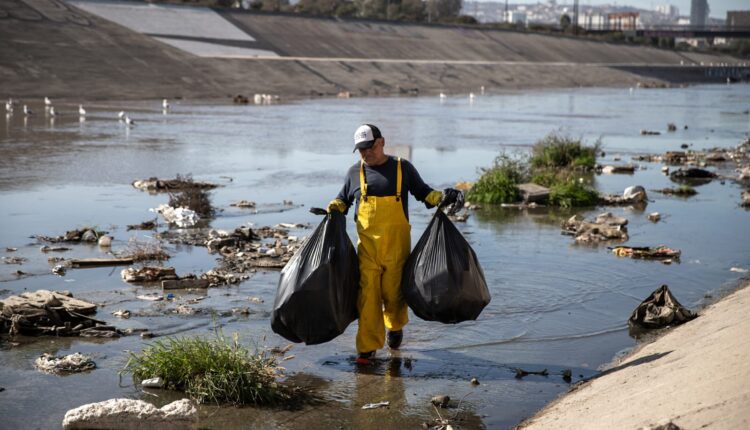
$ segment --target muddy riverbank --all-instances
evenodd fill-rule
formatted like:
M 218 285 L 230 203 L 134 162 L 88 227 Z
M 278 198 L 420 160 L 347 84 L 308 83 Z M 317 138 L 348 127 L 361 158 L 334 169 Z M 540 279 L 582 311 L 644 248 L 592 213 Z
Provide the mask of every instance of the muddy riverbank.
M 592 181 L 602 193 L 621 193 L 625 187 L 641 183 L 648 191 L 676 186 L 661 170 L 662 162 L 637 156 L 675 150 L 735 147 L 746 138 L 749 87 L 721 85 L 674 89 L 598 89 L 518 92 L 467 99 L 463 97 L 425 98 L 322 100 L 264 106 L 175 102 L 166 114 L 151 102 L 110 101 L 92 105 L 85 120 L 64 111 L 58 117 L 13 115 L 0 122 L 0 196 L 0 249 L 2 256 L 26 258 L 21 264 L 0 264 L 0 298 L 38 289 L 63 290 L 99 306 L 95 317 L 122 330 L 148 329 L 159 336 L 212 336 L 217 327 L 249 346 L 284 347 L 289 343 L 272 333 L 268 324 L 279 272 L 260 268 L 239 284 L 194 291 L 178 290 L 168 300 L 148 301 L 138 296 L 169 294 L 154 285 L 124 283 L 118 267 L 70 268 L 64 276 L 53 275 L 49 257 L 100 258 L 109 255 L 96 244 L 64 244 L 71 250 L 43 252 L 34 235 L 54 237 L 85 226 L 112 235 L 112 252 L 125 251 L 132 238 L 149 242 L 184 230 L 160 221 L 156 230 L 128 230 L 128 226 L 155 219 L 150 209 L 170 201 L 169 195 L 154 194 L 132 187 L 136 179 L 191 173 L 195 181 L 219 184 L 207 193 L 216 210 L 205 226 L 218 230 L 291 224 L 288 235 L 304 238 L 320 220 L 306 210 L 327 203 L 339 190 L 346 168 L 357 160 L 351 152 L 351 133 L 361 121 L 380 124 L 392 152 L 410 159 L 427 182 L 438 189 L 478 177 L 477 168 L 487 166 L 498 153 L 526 152 L 535 141 L 557 129 L 591 142 L 601 137 L 606 154 L 601 164 L 638 163 L 632 174 L 595 174 Z M 634 307 L 659 285 L 665 282 L 684 305 L 694 308 L 724 290 L 736 288 L 750 254 L 746 209 L 739 206 L 741 187 L 733 181 L 715 180 L 695 187 L 697 194 L 688 198 L 652 193 L 646 208 L 624 206 L 606 209 L 628 220 L 629 247 L 665 245 L 682 251 L 680 263 L 617 258 L 605 245 L 581 245 L 561 233 L 560 223 L 576 214 L 591 219 L 604 209 L 482 208 L 457 226 L 478 253 L 493 299 L 477 321 L 455 325 L 433 324 L 411 317 L 401 353 L 379 352 L 377 365 L 363 372 L 353 364 L 355 324 L 333 342 L 318 346 L 293 346 L 284 364 L 292 380 L 314 391 L 322 403 L 295 410 L 201 406 L 201 423 L 205 428 L 415 427 L 438 418 L 429 399 L 446 393 L 455 400 L 445 415 L 464 428 L 509 428 L 570 388 L 563 371 L 570 369 L 573 383 L 593 376 L 619 352 L 635 345 L 625 324 Z M 139 398 L 161 405 L 174 399 L 174 393 L 139 389 L 128 377 L 118 377 L 129 351 L 139 351 L 155 340 L 133 335 L 115 339 L 23 338 L 0 340 L 0 413 L 9 427 L 58 428 L 67 409 L 115 397 Z M 200 245 L 161 242 L 178 274 L 203 273 L 217 266 L 219 257 Z M 69 354 L 76 352 L 92 355 L 97 369 L 64 377 L 40 373 L 32 365 L 42 353 Z M 419 237 L 433 214 L 415 201 L 410 203 L 413 244 Z M 120 109 L 128 112 L 138 125 L 127 128 L 116 118 Z M 390 401 L 391 407 L 363 411 L 363 404 Z M 255 202 L 255 208 L 231 206 L 242 199 Z M 530 372 L 548 372 L 517 378 L 517 367 Z M 656 224 L 646 217 L 653 211 L 663 216 Z M 113 315 L 117 310 L 130 310 L 130 319 Z M 180 306 L 191 306 L 195 313 L 179 313 Z M 661 135 L 641 135 L 641 129 L 659 131 Z M 678 124 L 678 131 L 668 132 L 669 121 Z

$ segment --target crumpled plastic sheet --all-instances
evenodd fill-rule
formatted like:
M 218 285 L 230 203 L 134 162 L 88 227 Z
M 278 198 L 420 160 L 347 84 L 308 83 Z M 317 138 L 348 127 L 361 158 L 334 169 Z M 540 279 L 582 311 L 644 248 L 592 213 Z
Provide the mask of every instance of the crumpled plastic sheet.
M 42 372 L 54 374 L 80 372 L 93 369 L 97 366 L 89 356 L 79 353 L 75 353 L 60 357 L 55 356 L 46 352 L 35 361 L 35 367 Z
M 199 215 L 193 210 L 183 207 L 174 208 L 166 204 L 162 204 L 155 208 L 150 209 L 151 212 L 159 213 L 169 223 L 174 224 L 182 228 L 194 226 L 200 219 Z

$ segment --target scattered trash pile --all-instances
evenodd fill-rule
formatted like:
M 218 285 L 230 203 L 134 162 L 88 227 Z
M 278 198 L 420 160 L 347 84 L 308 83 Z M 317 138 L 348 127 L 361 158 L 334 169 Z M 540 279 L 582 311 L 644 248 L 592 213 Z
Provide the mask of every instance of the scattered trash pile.
M 619 257 L 628 257 L 636 259 L 646 259 L 661 260 L 665 262 L 679 261 L 681 251 L 667 247 L 663 245 L 652 247 L 638 247 L 618 246 L 610 248 L 615 255 Z
M 698 315 L 682 306 L 672 294 L 667 285 L 662 285 L 647 298 L 639 304 L 630 317 L 628 323 L 631 328 L 650 329 L 660 328 L 671 325 L 678 325 L 693 319 Z
M 111 256 L 98 258 L 66 259 L 62 257 L 53 256 L 48 258 L 48 262 L 56 264 L 52 270 L 55 275 L 64 276 L 68 268 L 101 267 L 105 266 L 128 265 L 138 262 L 153 261 L 163 261 L 169 259 L 170 255 L 163 250 L 159 244 L 148 242 L 140 242 L 133 239 L 128 244 L 126 251 L 116 254 L 108 252 Z M 78 241 L 90 234 L 100 234 L 104 232 L 96 232 L 92 229 L 87 230 L 70 230 L 63 236 L 52 237 L 44 236 L 35 236 L 40 240 L 56 242 L 65 242 Z M 41 253 L 60 252 L 68 251 L 72 248 L 45 245 L 40 248 Z M 109 250 L 112 243 L 112 237 L 105 235 L 100 235 L 98 241 L 100 247 Z
M 171 243 L 205 246 L 210 253 L 218 253 L 222 257 L 217 267 L 197 277 L 199 279 L 208 281 L 209 286 L 235 284 L 247 278 L 244 274 L 254 272 L 258 269 L 282 269 L 291 258 L 296 250 L 303 245 L 300 237 L 288 234 L 290 228 L 310 228 L 305 224 L 282 223 L 272 227 L 252 228 L 248 226 L 241 226 L 231 231 L 200 228 L 195 228 L 179 231 L 168 231 L 160 233 L 156 236 Z M 192 279 L 190 275 L 178 279 Z
M 135 224 L 127 225 L 127 231 L 134 230 L 154 230 L 157 226 L 157 220 L 159 219 L 153 219 L 155 220 L 145 221 L 139 224 Z
M 197 212 L 186 207 L 173 207 L 167 204 L 162 204 L 150 210 L 161 215 L 167 223 L 176 225 L 181 228 L 191 227 L 197 224 L 200 219 L 200 217 Z
M 596 168 L 596 172 L 604 174 L 633 174 L 638 166 L 631 164 L 624 165 L 603 165 L 605 166 L 598 165 Z
M 31 336 L 44 335 L 94 337 L 119 337 L 121 333 L 116 328 L 87 316 L 96 312 L 96 305 L 75 298 L 68 292 L 54 292 L 46 290 L 40 290 L 9 297 L 0 301 L 0 332 L 15 335 L 26 335 Z
M 628 220 L 623 217 L 619 217 L 607 212 L 597 216 L 594 221 L 586 221 L 581 215 L 575 215 L 562 224 L 562 234 L 571 235 L 575 237 L 576 242 L 587 243 L 595 243 L 603 241 L 610 241 L 614 240 L 621 241 L 625 241 L 628 239 L 627 226 Z
M 713 148 L 702 151 L 689 150 L 685 151 L 667 151 L 663 154 L 648 154 L 638 155 L 632 158 L 636 161 L 661 162 L 668 165 L 693 166 L 702 167 L 709 165 L 719 165 L 727 162 L 734 161 L 737 167 L 746 166 L 750 155 L 750 139 L 747 139 L 732 149 L 722 148 Z M 683 148 L 689 147 L 684 144 Z
M 57 374 L 76 373 L 94 369 L 97 366 L 90 356 L 79 353 L 75 353 L 59 357 L 48 353 L 43 353 L 35 362 L 35 367 L 42 372 L 52 374 Z
M 178 174 L 175 179 L 161 179 L 154 177 L 148 179 L 136 180 L 131 184 L 136 188 L 153 194 L 165 192 L 170 194 L 169 204 L 162 204 L 150 210 L 161 215 L 167 223 L 183 228 L 195 226 L 201 218 L 210 218 L 214 215 L 215 211 L 211 204 L 207 191 L 219 187 L 215 184 L 194 181 L 191 175 L 182 176 Z M 149 229 L 149 224 L 143 223 L 139 225 L 128 226 L 128 229 Z
M 204 182 L 197 182 L 193 180 L 191 175 L 182 176 L 178 174 L 175 179 L 160 179 L 153 177 L 141 180 L 135 180 L 132 184 L 135 188 L 146 191 L 153 192 L 158 192 L 181 191 L 191 189 L 208 190 L 213 189 L 218 187 L 218 185 Z
M 106 235 L 107 231 L 98 231 L 94 228 L 84 228 L 80 229 L 76 229 L 68 231 L 63 236 L 49 236 L 37 235 L 35 239 L 42 241 L 54 243 L 65 242 L 87 242 L 91 243 L 98 242 L 100 238 Z
M 648 201 L 646 190 L 642 186 L 637 185 L 631 186 L 625 189 L 622 195 L 612 194 L 600 196 L 600 203 L 604 205 L 614 206 L 619 205 L 647 205 Z
M 166 280 L 176 280 L 180 278 L 175 273 L 175 268 L 171 267 L 145 266 L 141 268 L 130 267 L 121 271 L 121 278 L 126 282 L 154 282 Z
M 687 185 L 683 185 L 676 188 L 670 188 L 656 189 L 651 191 L 659 193 L 666 195 L 672 195 L 682 197 L 689 197 L 697 194 L 697 191 L 693 188 Z
M 669 174 L 670 180 L 679 183 L 696 184 L 701 184 L 709 182 L 718 176 L 717 174 L 701 168 L 690 167 L 685 169 L 681 168 L 672 172 Z

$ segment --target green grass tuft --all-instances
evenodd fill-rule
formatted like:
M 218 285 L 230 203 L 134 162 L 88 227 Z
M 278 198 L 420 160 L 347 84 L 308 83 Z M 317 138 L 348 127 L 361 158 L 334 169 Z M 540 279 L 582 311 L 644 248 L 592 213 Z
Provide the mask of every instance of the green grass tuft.
M 515 159 L 502 155 L 496 158 L 492 167 L 488 169 L 483 169 L 479 179 L 468 192 L 466 197 L 469 202 L 494 204 L 503 203 L 513 203 L 520 201 L 519 183 L 532 182 L 550 189 L 549 205 L 564 207 L 591 206 L 597 204 L 599 196 L 596 191 L 578 182 L 580 178 L 591 174 L 596 162 L 596 156 L 601 146 L 600 141 L 591 146 L 584 146 L 580 141 L 552 133 L 533 145 L 531 158 Z
M 598 192 L 577 181 L 568 181 L 570 182 L 556 184 L 551 187 L 549 201 L 551 205 L 559 206 L 565 208 L 588 206 L 595 206 L 599 200 L 599 196 Z
M 279 378 L 283 376 L 283 369 L 278 366 L 276 358 L 264 351 L 251 351 L 241 346 L 236 335 L 232 341 L 228 340 L 219 332 L 214 340 L 200 337 L 167 338 L 156 342 L 144 349 L 142 353 L 131 353 L 128 362 L 122 371 L 130 373 L 138 380 L 160 377 L 164 380 L 168 389 L 184 391 L 192 398 L 201 403 L 211 402 L 218 403 L 265 405 L 276 404 L 292 400 L 297 391 L 280 383 Z
M 536 169 L 543 168 L 575 168 L 585 170 L 589 170 L 594 168 L 596 161 L 596 155 L 599 151 L 601 144 L 598 142 L 591 146 L 585 146 L 579 138 L 578 140 L 552 133 L 539 141 L 533 146 L 530 161 L 532 168 Z
M 482 169 L 482 175 L 467 193 L 466 199 L 471 202 L 497 204 L 514 202 L 519 200 L 520 194 L 517 185 L 523 182 L 526 176 L 526 169 L 525 164 L 521 161 L 513 159 L 506 155 L 501 155 L 496 158 L 492 167 L 487 169 Z

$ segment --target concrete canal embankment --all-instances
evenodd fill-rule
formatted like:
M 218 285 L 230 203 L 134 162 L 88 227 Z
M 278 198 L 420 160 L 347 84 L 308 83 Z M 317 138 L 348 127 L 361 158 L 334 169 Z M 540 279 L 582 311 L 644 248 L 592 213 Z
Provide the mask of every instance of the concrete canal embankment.
M 750 353 L 750 321 L 747 316 L 750 305 L 750 288 L 745 287 L 705 309 L 700 317 L 674 329 L 655 341 L 642 347 L 596 378 L 577 387 L 519 426 L 520 429 L 633 429 L 663 426 L 670 422 L 683 429 L 711 428 L 720 429 L 740 429 L 750 427 L 750 411 L 746 406 L 750 401 L 750 362 L 746 359 Z
M 344 90 L 355 96 L 413 94 L 464 93 L 484 87 L 489 91 L 530 88 L 633 85 L 640 81 L 677 82 L 717 82 L 726 80 L 721 73 L 706 73 L 705 68 L 737 61 L 731 57 L 669 51 L 517 32 L 351 20 L 347 21 L 120 1 L 83 0 L 36 2 L 21 0 L 0 0 L 0 92 L 9 96 L 102 99 L 136 99 L 162 97 L 221 98 L 236 94 L 271 93 L 287 96 L 334 95 Z M 685 73 L 662 73 L 664 67 L 684 68 Z

